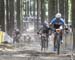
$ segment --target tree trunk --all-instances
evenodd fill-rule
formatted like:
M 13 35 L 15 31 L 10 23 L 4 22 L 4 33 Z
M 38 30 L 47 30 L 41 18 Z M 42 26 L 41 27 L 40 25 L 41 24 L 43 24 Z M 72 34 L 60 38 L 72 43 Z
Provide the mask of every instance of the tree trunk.
M 44 0 L 41 0 L 41 23 L 43 23 L 45 19 L 45 9 Z
M 75 0 L 72 0 L 72 20 L 73 32 L 73 47 L 75 50 Z
M 40 0 L 37 0 L 37 30 L 39 30 L 39 26 L 40 14 L 40 7 L 41 3 L 40 5 Z
M 0 0 L 0 23 L 2 31 L 5 31 L 5 27 L 4 18 L 4 0 Z
M 16 15 L 17 19 L 17 26 L 20 30 L 20 0 L 17 0 L 17 7 L 16 12 L 17 10 L 17 17 Z
M 64 12 L 65 10 L 64 15 L 65 15 L 64 18 L 66 23 L 68 23 L 68 0 L 64 0 L 65 2 L 65 8 Z
M 48 0 L 48 16 L 49 22 L 54 16 L 55 18 L 55 15 L 56 11 L 57 11 L 55 7 L 56 7 L 55 3 L 56 5 L 56 0 Z
M 9 3 L 8 8 L 9 6 L 8 11 L 8 15 L 9 13 L 8 18 L 9 18 L 7 22 L 8 22 L 8 34 L 10 34 L 11 35 L 14 28 L 14 0 L 8 0 Z

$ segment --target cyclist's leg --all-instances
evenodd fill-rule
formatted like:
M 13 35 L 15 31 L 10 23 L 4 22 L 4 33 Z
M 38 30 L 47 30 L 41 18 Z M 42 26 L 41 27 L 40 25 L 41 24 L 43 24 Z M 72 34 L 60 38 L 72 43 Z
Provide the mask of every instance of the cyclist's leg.
M 61 29 L 60 36 L 60 42 L 63 43 L 63 39 L 62 39 L 64 31 L 62 30 Z
M 41 35 L 41 52 L 43 49 L 43 37 Z
M 45 49 L 45 47 L 44 44 L 45 46 L 44 40 L 44 36 L 41 36 L 41 49 L 42 51 L 44 47 Z
M 16 37 L 13 38 L 13 43 L 16 43 Z
M 46 32 L 47 43 L 47 47 L 48 49 L 48 44 L 49 40 L 48 42 L 49 34 L 49 30 L 48 28 Z
M 47 44 L 46 45 L 48 49 L 48 36 L 47 38 Z
M 20 35 L 17 35 L 16 38 L 16 42 L 19 43 Z

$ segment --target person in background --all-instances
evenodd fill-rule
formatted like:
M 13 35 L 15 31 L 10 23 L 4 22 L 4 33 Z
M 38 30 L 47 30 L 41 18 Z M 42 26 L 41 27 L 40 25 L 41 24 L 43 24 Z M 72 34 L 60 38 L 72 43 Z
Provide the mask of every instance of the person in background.
M 18 28 L 14 30 L 13 35 L 13 40 L 14 38 L 13 43 L 17 42 L 15 43 L 19 43 L 20 33 L 19 29 Z

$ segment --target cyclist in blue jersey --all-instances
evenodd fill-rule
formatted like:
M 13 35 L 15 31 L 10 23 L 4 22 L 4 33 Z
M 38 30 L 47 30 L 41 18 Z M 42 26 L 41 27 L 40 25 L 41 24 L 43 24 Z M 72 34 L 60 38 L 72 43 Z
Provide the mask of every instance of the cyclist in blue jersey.
M 65 22 L 63 18 L 61 17 L 61 13 L 57 13 L 55 16 L 55 18 L 53 18 L 50 22 L 50 26 L 52 29 L 56 29 L 60 28 L 61 25 L 61 30 L 62 28 L 60 39 L 61 37 L 61 43 L 63 43 L 62 37 L 63 33 L 63 30 Z M 56 37 L 54 37 L 54 45 L 56 41 Z
M 54 25 L 54 28 L 59 28 L 62 24 L 64 26 L 65 23 L 63 18 L 61 18 L 61 14 L 59 13 L 57 13 L 55 17 L 56 18 L 54 18 L 51 20 L 50 25 Z

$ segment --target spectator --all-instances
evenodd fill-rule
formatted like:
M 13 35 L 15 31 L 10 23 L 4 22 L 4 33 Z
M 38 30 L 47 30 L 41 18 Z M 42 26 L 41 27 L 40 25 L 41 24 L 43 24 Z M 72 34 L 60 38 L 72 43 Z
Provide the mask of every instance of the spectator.
M 13 33 L 13 40 L 14 38 L 13 43 L 18 42 L 19 44 L 20 33 L 19 29 L 15 29 Z

